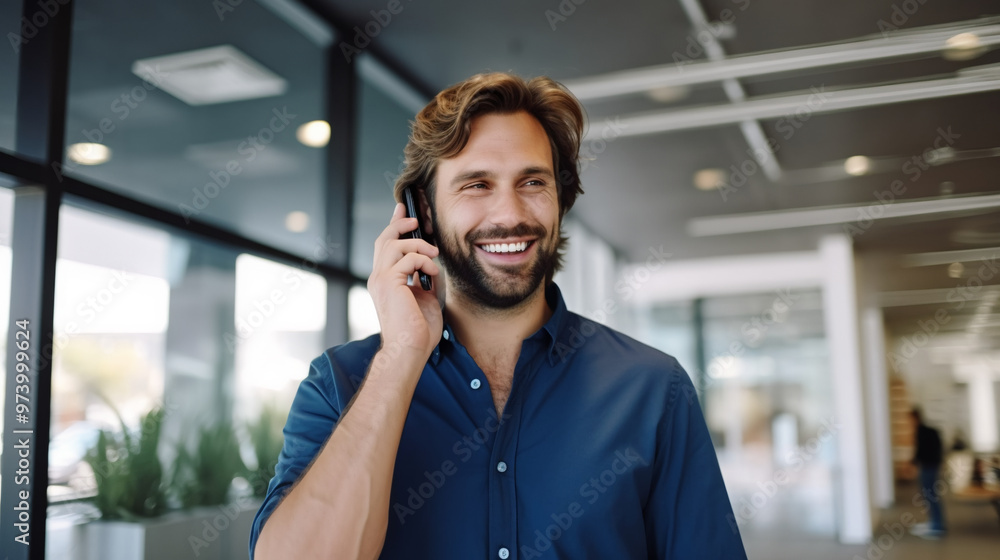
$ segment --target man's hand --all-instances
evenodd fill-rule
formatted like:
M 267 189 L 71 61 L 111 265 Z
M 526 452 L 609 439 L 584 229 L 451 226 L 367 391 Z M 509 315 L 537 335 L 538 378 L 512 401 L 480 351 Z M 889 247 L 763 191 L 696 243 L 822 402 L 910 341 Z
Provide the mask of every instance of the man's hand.
M 416 218 L 404 218 L 404 205 L 398 204 L 389 225 L 376 240 L 373 271 L 368 282 L 382 330 L 382 347 L 371 362 L 363 383 L 335 424 L 335 428 L 315 458 L 271 515 L 262 529 L 255 548 L 257 560 L 274 560 L 288 558 L 375 560 L 380 555 L 387 532 L 392 476 L 401 435 L 417 383 L 429 355 L 441 337 L 443 322 L 442 312 L 434 292 L 422 290 L 418 281 L 407 287 L 407 276 L 422 271 L 436 278 L 440 268 L 431 260 L 439 250 L 422 239 L 398 239 L 418 226 Z M 304 440 L 308 439 L 305 434 L 296 434 L 290 420 L 285 433 Z M 313 415 L 320 416 L 329 413 L 321 409 Z M 300 416 L 314 414 L 300 411 Z
M 397 203 L 390 223 L 376 239 L 372 272 L 367 282 L 367 286 L 373 300 L 381 328 L 383 348 L 392 348 L 398 345 L 418 351 L 423 359 L 430 355 L 442 335 L 443 319 L 439 302 L 435 292 L 438 287 L 437 276 L 440 268 L 431 260 L 438 255 L 438 249 L 423 239 L 400 239 L 401 235 L 408 233 L 417 228 L 417 219 L 405 217 L 405 206 L 401 203 Z M 417 280 L 412 287 L 407 285 L 407 277 L 421 271 L 434 278 L 434 290 L 424 291 Z

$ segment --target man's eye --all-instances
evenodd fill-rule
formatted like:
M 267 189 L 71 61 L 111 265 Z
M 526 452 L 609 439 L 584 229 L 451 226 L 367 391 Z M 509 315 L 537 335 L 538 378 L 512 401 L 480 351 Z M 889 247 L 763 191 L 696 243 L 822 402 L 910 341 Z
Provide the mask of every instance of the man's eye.
M 467 186 L 466 188 L 475 189 L 484 189 L 488 188 L 486 184 L 484 183 L 475 183 L 477 184 L 472 184 Z

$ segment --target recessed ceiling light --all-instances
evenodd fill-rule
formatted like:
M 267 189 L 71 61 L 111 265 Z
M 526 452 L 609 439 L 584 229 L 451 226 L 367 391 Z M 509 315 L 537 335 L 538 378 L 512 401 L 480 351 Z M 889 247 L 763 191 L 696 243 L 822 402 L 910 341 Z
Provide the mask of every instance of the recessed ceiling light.
M 98 165 L 107 162 L 111 156 L 111 150 L 106 145 L 95 143 L 76 143 L 69 146 L 67 152 L 67 157 L 74 162 L 83 165 Z
M 693 175 L 693 184 L 700 190 L 708 191 L 716 189 L 725 184 L 725 171 L 718 168 L 709 168 L 700 170 Z
M 309 217 L 307 213 L 302 211 L 293 211 L 288 213 L 285 219 L 285 228 L 292 232 L 300 233 L 306 230 L 309 225 Z
M 871 164 L 869 158 L 859 155 L 847 158 L 844 163 L 844 168 L 847 173 L 853 176 L 858 176 L 865 175 L 870 170 Z
M 309 217 L 307 213 L 300 211 L 295 211 L 288 213 L 285 219 L 285 227 L 290 231 L 296 233 L 300 233 L 306 230 L 309 224 Z
M 330 139 L 331 129 L 328 122 L 321 120 L 315 120 L 306 123 L 298 127 L 296 134 L 297 139 L 306 146 L 319 148 L 327 145 Z
M 287 89 L 287 81 L 230 44 L 139 60 L 133 63 L 132 72 L 145 79 L 153 76 L 158 87 L 190 105 L 196 106 L 282 95 Z
M 961 277 L 964 271 L 964 264 L 957 262 L 948 265 L 948 276 L 956 279 Z
M 986 52 L 986 47 L 982 43 L 978 35 L 974 33 L 966 32 L 955 35 L 945 42 L 945 48 L 942 53 L 944 59 L 954 61 L 961 61 L 970 60 L 979 56 Z
M 646 91 L 647 96 L 653 100 L 662 103 L 672 103 L 688 97 L 690 93 L 690 87 L 686 86 L 663 86 Z

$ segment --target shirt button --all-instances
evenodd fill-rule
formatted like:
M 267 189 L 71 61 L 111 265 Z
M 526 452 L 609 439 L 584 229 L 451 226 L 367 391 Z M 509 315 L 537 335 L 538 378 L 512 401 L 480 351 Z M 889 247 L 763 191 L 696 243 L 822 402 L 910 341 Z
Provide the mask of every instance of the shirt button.
M 497 470 L 502 473 L 506 471 L 507 470 L 507 466 L 505 462 L 502 461 L 497 464 Z
M 509 550 L 506 548 L 500 548 L 498 552 L 499 558 L 503 559 L 507 559 L 509 556 Z
M 478 379 L 473 379 L 470 384 L 470 385 L 472 389 L 476 389 L 480 388 L 482 382 Z
M 445 340 L 449 340 L 450 339 L 450 335 L 448 331 L 444 329 L 443 333 L 443 337 Z

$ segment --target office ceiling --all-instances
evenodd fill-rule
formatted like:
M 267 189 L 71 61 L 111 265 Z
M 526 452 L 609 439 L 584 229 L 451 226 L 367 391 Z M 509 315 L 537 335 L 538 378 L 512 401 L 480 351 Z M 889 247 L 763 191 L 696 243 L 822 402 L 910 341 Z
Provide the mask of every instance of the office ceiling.
M 968 275 L 950 278 L 944 264 L 903 267 L 908 254 L 1000 248 L 1000 207 L 983 195 L 999 195 L 1000 90 L 830 111 L 821 97 L 815 111 L 807 95 L 895 84 L 916 92 L 928 87 L 905 84 L 954 78 L 958 71 L 1000 63 L 1000 49 L 993 45 L 969 60 L 947 60 L 941 52 L 742 77 L 735 83 L 710 82 L 585 100 L 591 131 L 600 134 L 609 124 L 638 115 L 713 107 L 710 117 L 732 107 L 734 90 L 751 102 L 805 94 L 782 113 L 756 118 L 757 113 L 709 126 L 702 123 L 676 131 L 615 137 L 605 143 L 585 142 L 593 156 L 583 174 L 585 193 L 572 213 L 629 259 L 640 259 L 649 248 L 662 245 L 678 259 L 813 249 L 820 235 L 844 231 L 844 225 L 804 216 L 807 226 L 776 228 L 790 219 L 776 212 L 844 206 L 870 206 L 869 211 L 911 215 L 855 224 L 856 248 L 864 257 L 881 263 L 871 282 L 880 291 L 945 289 L 970 280 Z M 193 191 L 235 157 L 246 171 L 199 216 L 302 254 L 313 252 L 317 224 L 323 224 L 322 151 L 300 145 L 291 133 L 279 133 L 252 164 L 236 148 L 247 135 L 267 123 L 274 107 L 293 106 L 299 122 L 323 117 L 324 84 L 315 69 L 322 64 L 321 50 L 303 32 L 302 18 L 274 18 L 288 4 L 283 0 L 248 1 L 221 15 L 211 5 L 191 0 L 138 6 L 125 0 L 79 0 L 75 3 L 67 142 L 79 142 L 106 117 L 122 120 L 106 140 L 117 156 L 106 165 L 77 169 L 90 180 L 174 208 L 195 202 Z M 996 26 L 1000 8 L 995 1 L 934 2 L 918 0 L 880 0 L 768 2 L 761 0 L 574 1 L 424 2 L 399 1 L 397 13 L 379 27 L 371 46 L 416 79 L 426 91 L 436 91 L 480 71 L 507 70 L 526 76 L 546 74 L 575 88 L 593 77 L 663 65 L 692 72 L 712 48 L 698 41 L 710 37 L 734 72 L 746 70 L 755 53 L 775 51 L 782 60 L 809 46 L 862 39 L 896 39 L 918 31 L 986 17 Z M 152 90 L 124 120 L 115 101 L 139 82 L 130 69 L 137 59 L 230 43 L 290 83 L 283 96 L 192 108 L 164 92 Z M 389 0 L 302 0 L 306 7 L 361 29 L 394 3 Z M 702 191 L 693 186 L 695 173 L 719 168 L 731 189 Z M 305 209 L 313 216 L 308 237 L 288 231 L 277 217 Z M 751 143 L 755 136 L 771 140 L 777 169 L 758 166 Z M 753 231 L 706 236 L 735 223 L 705 220 L 757 214 Z M 11 89 L 0 87 L 0 147 L 14 135 L 3 107 L 12 107 Z M 870 157 L 870 172 L 853 177 L 844 172 L 844 159 L 859 155 Z M 902 306 L 886 308 L 889 321 L 910 322 Z M 962 212 L 941 213 L 939 204 L 972 201 Z M 0 54 L 0 76 L 12 75 L 13 56 Z M 946 138 L 954 153 L 926 152 Z M 706 29 L 692 23 L 702 14 L 710 24 Z M 878 200 L 896 185 L 889 204 Z M 988 322 L 1000 323 L 994 304 Z M 928 200 L 929 208 L 908 205 Z
M 699 191 L 693 184 L 694 173 L 707 168 L 723 169 L 731 186 L 741 181 L 734 168 L 753 168 L 752 148 L 738 123 L 614 139 L 591 161 L 583 175 L 585 193 L 572 213 L 628 257 L 641 260 L 648 247 L 662 244 L 681 259 L 815 248 L 821 234 L 845 231 L 843 223 L 718 235 L 691 235 L 692 219 L 843 206 L 871 206 L 869 212 L 909 209 L 907 202 L 999 194 L 1000 156 L 1000 125 L 1000 90 L 832 111 L 802 111 L 797 118 L 770 117 L 756 120 L 764 137 L 773 139 L 780 178 L 756 169 L 742 185 L 723 191 Z M 694 21 L 700 8 L 726 58 L 864 39 L 893 38 L 916 29 L 941 28 L 961 22 L 1000 15 L 1000 5 L 993 1 L 925 2 L 914 0 L 765 2 L 752 0 L 550 2 L 406 2 L 375 39 L 379 48 L 434 91 L 479 72 L 508 69 L 526 77 L 544 73 L 573 87 L 589 78 L 621 71 L 707 59 Z M 948 277 L 947 264 L 918 267 L 904 266 L 904 255 L 995 247 L 1000 254 L 1000 211 L 976 198 L 964 212 L 926 214 L 853 224 L 857 250 L 879 274 L 869 276 L 874 288 L 881 291 L 945 289 L 967 282 L 975 263 L 967 263 L 963 278 Z M 1000 49 L 992 48 L 968 60 L 947 60 L 941 52 L 742 78 L 739 83 L 748 99 L 951 78 L 962 69 L 1000 63 Z M 643 113 L 732 104 L 719 81 L 668 90 L 676 98 L 663 103 L 642 92 L 585 101 L 592 129 L 604 130 L 610 120 Z M 342 20 L 363 26 L 386 1 L 317 0 Z M 920 306 L 887 306 L 887 322 L 904 330 L 932 301 Z M 928 150 L 942 146 L 980 158 L 927 164 Z M 870 172 L 853 177 L 843 171 L 844 159 L 859 155 L 870 157 Z M 969 315 L 945 328 L 964 330 L 975 316 Z M 891 203 L 878 202 L 894 187 Z M 994 303 L 991 323 L 1000 323 Z M 1000 274 L 985 283 L 998 284 Z

